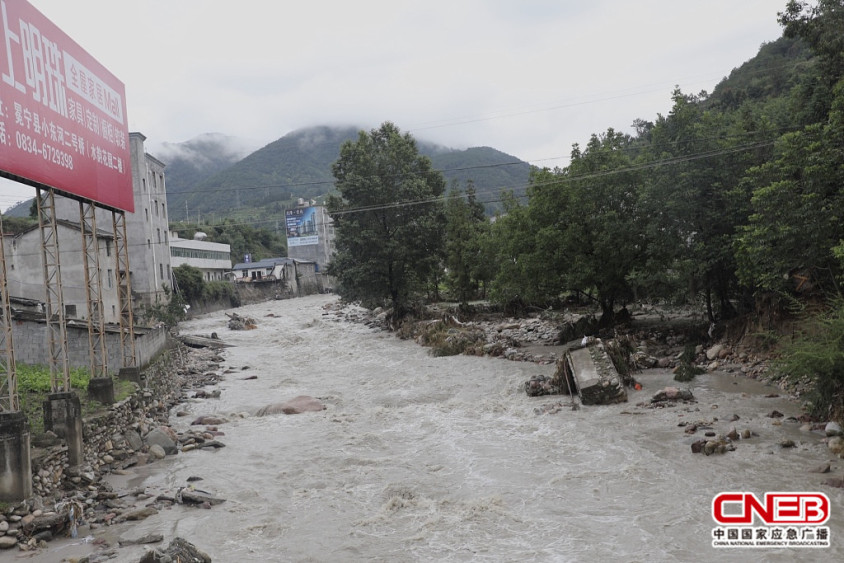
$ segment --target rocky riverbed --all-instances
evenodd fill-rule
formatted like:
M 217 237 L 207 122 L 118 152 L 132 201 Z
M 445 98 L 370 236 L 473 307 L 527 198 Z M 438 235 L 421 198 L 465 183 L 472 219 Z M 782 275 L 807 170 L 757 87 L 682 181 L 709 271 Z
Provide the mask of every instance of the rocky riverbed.
M 183 348 L 172 368 L 179 382 L 179 392 L 165 399 L 147 397 L 145 414 L 137 425 L 112 440 L 94 462 L 75 475 L 61 476 L 62 491 L 54 497 L 38 496 L 30 502 L 8 508 L 0 519 L 5 545 L 35 561 L 138 561 L 154 548 L 163 553 L 168 529 L 153 522 L 168 522 L 173 511 L 227 515 L 227 494 L 219 494 L 218 470 L 209 466 L 203 471 L 138 482 L 137 476 L 166 471 L 175 457 L 204 455 L 227 449 L 229 428 L 240 428 L 261 409 L 232 410 L 215 406 L 233 389 L 267 379 L 267 372 L 245 362 L 235 363 L 225 349 Z M 658 412 L 674 414 L 664 419 L 667 432 L 686 442 L 676 456 L 724 454 L 724 459 L 768 447 L 774 456 L 819 441 L 829 446 L 828 461 L 804 469 L 823 473 L 824 479 L 812 486 L 837 487 L 842 480 L 840 463 L 836 461 L 842 455 L 840 431 L 826 421 L 812 421 L 799 416 L 799 395 L 773 386 L 767 394 L 772 402 L 786 400 L 795 406 L 790 415 L 776 416 L 774 408 L 748 411 L 742 398 L 758 396 L 759 388 L 754 379 L 766 380 L 766 359 L 727 341 L 711 341 L 697 348 L 695 362 L 711 374 L 721 374 L 703 392 L 667 383 L 689 338 L 686 330 L 650 323 L 634 322 L 625 334 L 635 351 L 636 379 L 644 387 L 631 392 L 630 401 L 617 411 L 618 425 L 631 415 L 650 416 Z M 460 319 L 442 314 L 398 333 L 423 345 L 432 323 L 441 323 L 448 339 L 473 343 L 469 353 L 529 363 L 552 374 L 555 364 L 567 348 L 579 318 L 562 319 L 539 315 L 530 319 L 500 318 Z M 323 306 L 320 322 L 335 325 L 349 321 L 374 331 L 366 339 L 391 338 L 383 311 L 371 312 L 331 300 Z M 318 397 L 297 397 L 312 413 L 327 410 L 327 420 L 339 425 L 353 424 L 355 415 L 344 414 L 343 401 L 330 392 Z M 539 420 L 571 411 L 568 398 L 545 397 L 525 403 Z M 301 339 L 295 330 L 311 330 L 314 320 L 296 329 L 262 335 L 276 346 L 295 347 Z M 250 311 L 258 329 L 281 319 L 271 310 L 262 319 L 254 305 Z M 731 386 L 729 402 L 714 403 L 706 399 L 717 391 L 711 385 Z M 413 404 L 417 399 L 404 397 L 399 378 L 393 391 L 398 405 Z M 263 402 L 269 416 L 284 414 L 289 405 Z M 220 317 L 222 340 L 236 336 L 224 332 L 226 318 Z M 391 502 L 415 503 L 412 496 Z M 439 390 L 432 396 L 421 401 L 437 401 Z M 335 332 L 325 324 L 322 332 Z M 510 385 L 521 386 L 522 381 L 512 381 Z M 185 547 L 181 539 L 174 548 Z M 390 400 L 372 396 L 372 401 Z

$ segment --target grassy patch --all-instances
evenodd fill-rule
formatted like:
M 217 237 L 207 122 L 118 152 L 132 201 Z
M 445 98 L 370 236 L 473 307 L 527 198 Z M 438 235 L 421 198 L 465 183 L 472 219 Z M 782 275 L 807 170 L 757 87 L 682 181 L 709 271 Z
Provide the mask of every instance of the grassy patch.
M 33 436 L 41 436 L 44 432 L 44 416 L 43 405 L 51 393 L 50 372 L 48 366 L 16 364 L 17 387 L 20 403 L 20 408 L 27 418 Z M 108 407 L 98 402 L 89 399 L 87 390 L 90 379 L 90 372 L 84 368 L 77 368 L 70 371 L 71 389 L 76 392 L 79 397 L 83 418 L 105 411 Z M 136 391 L 137 385 L 133 382 L 114 379 L 115 401 L 123 400 Z

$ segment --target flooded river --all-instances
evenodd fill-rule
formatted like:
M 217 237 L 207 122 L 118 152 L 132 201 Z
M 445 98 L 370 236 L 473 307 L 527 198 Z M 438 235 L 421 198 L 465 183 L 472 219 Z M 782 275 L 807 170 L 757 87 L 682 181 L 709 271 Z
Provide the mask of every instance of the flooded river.
M 337 320 L 323 310 L 336 297 L 316 296 L 249 306 L 236 310 L 259 321 L 257 330 L 229 332 L 222 311 L 181 325 L 182 334 L 217 334 L 232 347 L 225 350 L 225 367 L 237 370 L 218 385 L 222 398 L 197 401 L 179 407 L 192 415 L 170 420 L 181 431 L 198 415 L 224 415 L 222 450 L 186 452 L 138 469 L 115 485 L 171 492 L 195 475 L 203 478 L 196 487 L 228 500 L 210 510 L 177 506 L 138 523 L 93 531 L 131 537 L 162 532 L 166 544 L 176 535 L 188 539 L 218 562 L 309 561 L 488 561 L 492 562 L 623 561 L 844 561 L 844 491 L 820 484 L 828 477 L 844 475 L 844 460 L 833 460 L 831 476 L 807 471 L 832 459 L 819 434 L 800 431 L 798 423 L 775 424 L 765 415 L 775 409 L 789 416 L 799 414 L 797 404 L 764 396 L 776 390 L 728 373 L 697 376 L 692 388 L 699 403 L 655 410 L 636 406 L 673 381 L 668 370 L 649 370 L 637 376 L 644 385 L 626 404 L 570 409 L 567 403 L 555 414 L 537 414 L 536 408 L 561 401 L 560 397 L 527 398 L 521 384 L 535 374 L 552 375 L 553 366 L 474 357 L 433 358 L 424 347 L 366 327 Z M 717 549 L 712 547 L 712 499 L 724 491 L 824 491 L 831 498 L 831 549 Z M 702 435 L 688 436 L 678 424 L 717 419 L 713 429 L 725 434 L 731 426 L 759 434 L 724 455 L 691 454 L 690 444 Z M 257 408 L 300 395 L 318 396 L 328 406 L 324 412 L 254 417 Z M 124 548 L 118 560 L 135 561 L 142 548 Z M 71 552 L 51 544 L 53 562 Z M 793 439 L 798 447 L 782 450 L 779 441 Z

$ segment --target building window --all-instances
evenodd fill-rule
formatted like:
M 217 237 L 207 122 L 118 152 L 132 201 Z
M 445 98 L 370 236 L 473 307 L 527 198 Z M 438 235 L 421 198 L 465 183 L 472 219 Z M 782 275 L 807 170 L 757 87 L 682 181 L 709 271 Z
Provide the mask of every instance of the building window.
M 169 245 L 168 233 L 169 232 L 165 231 L 164 236 L 165 243 L 168 243 Z
M 107 271 L 107 285 L 108 289 L 112 289 L 113 287 L 113 270 L 109 269 Z
M 155 209 L 155 213 L 158 218 L 160 216 L 159 212 L 159 208 L 158 201 L 156 200 L 154 201 Z
M 148 239 L 148 249 L 151 249 L 151 241 L 152 240 Z
M 111 255 L 111 240 L 106 240 L 106 254 L 109 258 Z
M 76 318 L 77 314 L 77 309 L 76 305 L 65 305 L 65 317 L 70 318 Z
M 160 268 L 160 276 L 164 281 L 164 270 L 163 263 L 161 263 L 159 264 Z
M 158 244 L 161 244 L 162 241 L 161 236 L 161 228 L 157 229 L 157 238 Z

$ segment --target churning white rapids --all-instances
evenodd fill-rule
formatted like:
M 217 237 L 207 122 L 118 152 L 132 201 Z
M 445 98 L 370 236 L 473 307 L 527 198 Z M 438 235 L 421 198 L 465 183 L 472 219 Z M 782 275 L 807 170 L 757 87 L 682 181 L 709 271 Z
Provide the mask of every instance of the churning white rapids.
M 389 334 L 335 318 L 323 308 L 337 297 L 315 296 L 244 306 L 236 311 L 257 320 L 257 330 L 229 331 L 222 311 L 181 324 L 182 334 L 216 334 L 227 343 L 224 368 L 236 370 L 215 387 L 222 391 L 220 399 L 197 400 L 179 407 L 191 416 L 170 418 L 173 425 L 183 431 L 197 415 L 219 415 L 230 421 L 219 426 L 226 448 L 182 453 L 134 470 L 119 486 L 173 492 L 193 475 L 204 478 L 196 486 L 227 501 L 210 509 L 177 505 L 138 523 L 114 526 L 113 536 L 133 537 L 162 532 L 165 546 L 175 535 L 187 539 L 218 562 L 277 561 L 721 561 L 742 560 L 791 561 L 844 560 L 844 491 L 821 484 L 827 478 L 843 474 L 844 462 L 831 458 L 820 434 L 801 431 L 797 422 L 777 424 L 765 415 L 776 409 L 788 416 L 799 416 L 799 406 L 782 398 L 765 398 L 776 390 L 745 378 L 715 373 L 698 376 L 692 386 L 698 403 L 655 410 L 636 406 L 673 381 L 669 370 L 650 370 L 637 375 L 645 389 L 630 392 L 629 403 L 568 409 L 568 397 L 529 398 L 522 384 L 534 374 L 551 375 L 555 366 L 477 357 L 432 357 L 427 349 Z M 717 493 L 729 491 L 767 492 L 784 491 L 823 491 L 831 500 L 831 548 L 729 549 L 712 547 L 712 500 Z M 709 456 L 691 453 L 690 444 L 701 436 L 687 436 L 678 423 L 715 419 L 718 433 L 748 428 L 759 435 L 739 442 L 735 451 Z M 254 417 L 260 407 L 300 395 L 319 397 L 328 407 L 324 412 Z M 120 549 L 118 560 L 136 561 L 142 547 Z M 563 401 L 565 408 L 553 414 L 537 414 L 536 408 Z M 809 473 L 810 468 L 831 462 L 833 474 Z M 798 447 L 784 450 L 778 443 L 792 438 Z M 61 547 L 50 548 L 55 561 L 63 556 Z

